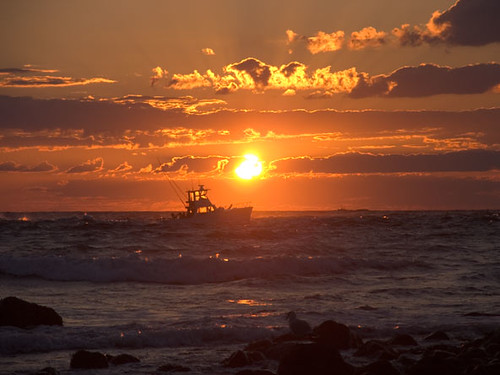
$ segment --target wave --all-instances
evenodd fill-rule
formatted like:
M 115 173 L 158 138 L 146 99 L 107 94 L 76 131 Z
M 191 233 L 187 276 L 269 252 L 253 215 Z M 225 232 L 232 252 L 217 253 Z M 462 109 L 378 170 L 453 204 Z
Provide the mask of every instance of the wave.
M 226 282 L 253 278 L 274 279 L 286 276 L 299 276 L 337 275 L 369 268 L 381 271 L 396 268 L 400 270 L 417 267 L 431 268 L 429 264 L 409 259 L 395 259 L 389 262 L 384 261 L 353 258 L 346 256 L 342 257 L 280 256 L 232 260 L 216 256 L 206 258 L 185 256 L 172 259 L 146 257 L 139 254 L 131 254 L 124 257 L 69 258 L 62 256 L 35 256 L 23 257 L 3 256 L 0 260 L 0 274 L 21 277 L 35 277 L 48 280 L 61 281 L 122 282 L 147 282 L 171 284 L 194 284 Z
M 41 326 L 34 329 L 26 330 L 14 327 L 0 327 L 0 354 L 4 355 L 49 352 L 57 350 L 75 350 L 83 348 L 91 349 L 110 348 L 130 348 L 135 349 L 210 345 L 216 343 L 224 343 L 229 344 L 242 343 L 270 337 L 277 332 L 268 328 L 244 327 L 217 327 L 180 329 L 164 328 L 138 327 L 133 328 L 127 327 L 55 327 Z

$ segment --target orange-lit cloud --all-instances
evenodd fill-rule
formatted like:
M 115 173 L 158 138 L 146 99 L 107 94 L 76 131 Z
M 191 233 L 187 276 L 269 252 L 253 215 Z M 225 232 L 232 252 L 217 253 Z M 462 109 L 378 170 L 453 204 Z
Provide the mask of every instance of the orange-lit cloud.
M 340 71 L 332 71 L 330 66 L 309 71 L 306 65 L 296 61 L 280 66 L 274 66 L 263 62 L 255 58 L 247 58 L 239 62 L 227 65 L 224 69 L 225 75 L 219 76 L 209 70 L 203 75 L 196 70 L 190 74 L 175 74 L 168 87 L 173 89 L 182 90 L 198 88 L 214 88 L 217 93 L 223 92 L 228 93 L 240 90 L 250 90 L 256 92 L 263 92 L 267 90 L 283 90 L 284 96 L 291 96 L 296 95 L 298 91 L 313 91 L 308 93 L 307 98 L 329 98 L 336 94 L 346 94 L 353 98 L 376 96 L 399 97 L 422 97 L 441 94 L 476 94 L 491 91 L 499 84 L 500 64 L 495 63 L 470 65 L 458 68 L 443 67 L 431 64 L 425 64 L 415 67 L 404 67 L 386 75 L 371 76 L 367 73 L 357 71 L 355 67 Z
M 168 71 L 159 66 L 158 66 L 152 69 L 151 83 L 151 86 L 154 86 L 160 80 L 168 75 Z
M 362 49 L 368 47 L 378 47 L 386 43 L 387 35 L 384 31 L 378 31 L 373 27 L 366 27 L 361 30 L 357 32 L 352 32 L 351 36 L 348 43 L 349 48 L 356 50 Z
M 395 42 L 402 46 L 419 46 L 423 44 L 441 44 L 469 46 L 481 46 L 491 43 L 500 42 L 500 2 L 496 0 L 458 0 L 451 7 L 443 11 L 435 11 L 426 24 L 415 25 L 403 24 L 399 27 L 395 27 L 390 33 L 383 31 L 378 31 L 372 26 L 366 27 L 359 31 L 353 31 L 346 45 L 353 50 L 369 47 L 378 47 L 384 44 L 391 44 Z M 329 34 L 319 30 L 315 36 L 307 37 L 290 30 L 286 30 L 288 44 L 292 53 L 294 44 L 305 43 L 308 50 L 313 54 L 321 52 L 330 52 L 340 50 L 343 46 L 345 32 L 341 30 Z
M 103 158 L 98 157 L 92 160 L 88 160 L 85 162 L 76 166 L 72 167 L 65 172 L 67 173 L 84 173 L 101 171 L 103 169 L 103 165 L 104 163 Z
M 349 93 L 356 85 L 359 79 L 355 68 L 340 71 L 332 72 L 330 66 L 317 69 L 311 73 L 307 73 L 307 66 L 299 62 L 292 62 L 279 66 L 269 65 L 255 58 L 249 57 L 237 63 L 230 64 L 222 68 L 226 75 L 220 76 L 209 70 L 203 75 L 196 70 L 189 74 L 175 74 L 167 87 L 173 89 L 182 90 L 213 87 L 218 93 L 228 93 L 240 90 L 249 90 L 259 92 L 271 89 L 289 90 L 287 96 L 299 90 L 309 90 L 320 89 L 334 93 Z
M 190 156 L 175 157 L 169 162 L 163 164 L 154 172 L 180 172 L 184 174 L 189 172 L 196 173 L 223 173 L 225 168 L 229 161 L 228 157 L 218 156 L 214 156 L 198 157 L 190 155 Z
M 344 31 L 339 30 L 335 32 L 330 33 L 326 33 L 322 31 L 318 31 L 316 35 L 311 37 L 307 37 L 307 48 L 312 54 L 316 54 L 322 52 L 326 52 L 335 51 L 341 49 L 344 41 Z
M 207 56 L 214 56 L 215 54 L 214 50 L 210 48 L 204 48 L 201 50 L 202 54 L 203 54 Z

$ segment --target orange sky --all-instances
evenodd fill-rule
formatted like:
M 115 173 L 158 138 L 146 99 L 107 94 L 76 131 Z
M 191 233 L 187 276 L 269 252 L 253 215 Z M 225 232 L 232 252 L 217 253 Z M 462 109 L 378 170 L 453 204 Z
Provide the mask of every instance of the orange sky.
M 500 3 L 496 0 L 425 0 L 418 2 L 412 0 L 292 1 L 213 1 L 107 0 L 44 1 L 8 0 L 0 4 L 0 211 L 75 210 L 177 210 L 182 208 L 167 179 L 175 180 L 184 190 L 201 183 L 210 188 L 213 202 L 223 205 L 251 202 L 257 210 L 307 210 L 347 208 L 399 209 L 471 209 L 500 208 Z M 263 164 L 263 174 L 246 182 L 233 172 L 248 152 L 259 156 Z

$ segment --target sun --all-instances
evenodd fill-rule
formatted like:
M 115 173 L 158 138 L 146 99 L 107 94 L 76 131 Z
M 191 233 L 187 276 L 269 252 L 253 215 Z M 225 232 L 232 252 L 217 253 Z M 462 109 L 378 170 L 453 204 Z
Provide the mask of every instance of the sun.
M 260 175 L 263 169 L 262 163 L 256 155 L 250 154 L 243 155 L 245 159 L 235 170 L 235 172 L 239 178 L 249 180 Z

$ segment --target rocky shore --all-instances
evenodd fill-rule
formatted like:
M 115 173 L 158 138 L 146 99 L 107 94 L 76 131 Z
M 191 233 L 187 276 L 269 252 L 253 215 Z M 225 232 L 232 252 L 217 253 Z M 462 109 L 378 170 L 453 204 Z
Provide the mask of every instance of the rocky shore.
M 343 324 L 332 320 L 326 320 L 306 334 L 295 334 L 291 332 L 280 336 L 249 343 L 221 361 L 220 365 L 235 375 L 496 375 L 500 374 L 500 328 L 481 337 L 471 340 L 451 340 L 446 331 L 431 332 L 419 341 L 407 334 L 397 334 L 386 340 L 363 338 L 354 330 Z M 0 300 L 0 325 L 12 325 L 26 330 L 39 325 L 62 325 L 62 319 L 53 309 L 24 301 L 13 296 Z M 101 369 L 113 366 L 129 366 L 135 363 L 140 363 L 140 359 L 125 353 L 114 355 L 84 350 L 78 350 L 73 354 L 68 367 L 72 369 Z M 191 372 L 190 363 L 167 363 L 158 367 L 153 374 L 184 373 Z M 49 367 L 34 373 L 40 375 L 56 375 L 62 370 Z

